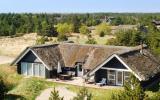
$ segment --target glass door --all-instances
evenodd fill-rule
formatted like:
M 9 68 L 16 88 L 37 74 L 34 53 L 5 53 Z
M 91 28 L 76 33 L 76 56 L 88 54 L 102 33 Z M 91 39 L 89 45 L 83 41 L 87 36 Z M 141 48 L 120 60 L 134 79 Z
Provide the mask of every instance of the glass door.
M 116 85 L 118 85 L 122 86 L 123 84 L 123 72 L 121 71 L 116 71 Z

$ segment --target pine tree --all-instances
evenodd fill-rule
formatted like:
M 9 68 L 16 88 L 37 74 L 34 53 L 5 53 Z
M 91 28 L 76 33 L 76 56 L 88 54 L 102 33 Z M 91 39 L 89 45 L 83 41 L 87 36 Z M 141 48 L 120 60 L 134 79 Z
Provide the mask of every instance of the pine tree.
M 87 88 L 85 87 L 83 87 L 79 92 L 76 97 L 75 96 L 73 100 L 91 100 L 92 98 L 92 94 L 88 92 Z
M 50 95 L 49 100 L 63 100 L 63 96 L 62 99 L 59 95 L 59 92 L 55 90 L 55 86 L 54 88 Z

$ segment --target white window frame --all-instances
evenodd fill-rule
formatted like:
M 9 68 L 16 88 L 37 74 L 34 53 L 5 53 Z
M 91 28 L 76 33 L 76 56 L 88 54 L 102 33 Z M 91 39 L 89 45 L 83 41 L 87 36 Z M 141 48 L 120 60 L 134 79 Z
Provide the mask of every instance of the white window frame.
M 28 74 L 27 71 L 28 73 L 27 68 L 27 63 L 25 62 L 21 62 L 21 74 L 25 75 L 26 77 Z M 25 73 L 23 73 L 22 68 L 23 63 L 25 66 L 25 71 L 26 69 Z
M 21 62 L 21 74 L 25 75 L 26 76 L 31 76 L 40 77 L 44 77 L 45 79 L 46 75 L 46 69 L 44 65 L 45 64 L 37 63 L 31 63 L 25 62 Z M 38 76 L 35 76 L 34 73 L 34 64 L 37 64 L 38 66 Z M 44 69 L 44 76 L 40 76 L 40 65 L 43 65 Z M 28 75 L 28 64 L 31 64 L 32 71 L 31 75 Z M 26 70 L 24 74 L 22 71 L 22 64 L 26 65 L 25 66 L 25 70 Z
M 124 81 L 127 80 L 125 79 L 130 77 L 130 75 L 129 76 L 125 74 L 127 73 L 125 72 L 124 73 Z M 130 74 L 130 72 L 127 72 L 128 73 Z
M 115 80 L 116 78 L 116 74 L 115 76 L 116 72 L 114 75 L 109 73 L 111 72 L 109 71 L 113 71 L 117 72 L 114 70 L 108 70 L 108 80 Z M 110 76 L 113 76 L 114 78 L 115 79 L 111 79 Z
M 31 64 L 31 67 L 33 73 L 33 69 L 32 63 L 27 63 L 26 61 L 27 69 L 27 76 L 31 76 L 34 74 L 32 73 L 31 72 L 31 75 L 28 74 L 28 65 Z
M 118 85 L 122 86 L 123 84 L 123 74 L 124 76 L 123 71 L 116 71 L 116 85 Z M 118 81 L 118 72 L 121 72 L 122 74 L 122 84 L 119 84 Z

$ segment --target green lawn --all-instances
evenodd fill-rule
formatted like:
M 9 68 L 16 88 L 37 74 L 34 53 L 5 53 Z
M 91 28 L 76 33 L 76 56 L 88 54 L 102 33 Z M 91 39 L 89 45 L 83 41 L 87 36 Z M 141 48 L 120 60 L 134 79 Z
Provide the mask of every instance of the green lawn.
M 52 87 L 61 86 L 59 85 L 67 87 L 67 89 L 71 90 L 72 91 L 77 93 L 82 87 L 78 86 L 63 84 L 51 82 L 47 82 L 45 79 L 37 78 L 23 78 L 23 76 L 16 74 L 16 72 L 15 67 L 12 67 L 7 64 L 3 64 L 5 65 L 0 65 L 0 76 L 2 76 L 9 89 L 9 91 L 6 97 L 6 100 L 15 100 L 19 99 L 26 100 L 34 100 L 44 89 Z M 112 93 L 120 92 L 120 89 L 102 89 L 88 88 L 89 92 L 92 93 L 93 97 L 93 100 L 109 100 L 111 96 Z M 147 90 L 147 94 L 150 96 L 153 96 L 154 92 L 148 91 Z

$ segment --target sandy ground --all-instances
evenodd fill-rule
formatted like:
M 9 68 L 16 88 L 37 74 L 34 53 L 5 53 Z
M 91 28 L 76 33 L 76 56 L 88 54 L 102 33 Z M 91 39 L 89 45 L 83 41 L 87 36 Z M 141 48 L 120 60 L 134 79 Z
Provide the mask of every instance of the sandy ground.
M 55 88 L 57 89 L 55 90 L 59 91 L 59 96 L 65 98 L 62 100 L 72 100 L 74 96 L 75 98 L 76 94 L 71 91 L 70 91 L 65 87 L 61 87 L 63 86 L 59 87 L 61 86 Z M 45 90 L 35 99 L 38 100 L 49 100 L 50 94 L 53 89 L 54 88 L 49 88 Z
M 15 59 L 12 57 L 4 56 L 0 56 L 0 64 L 10 63 Z

